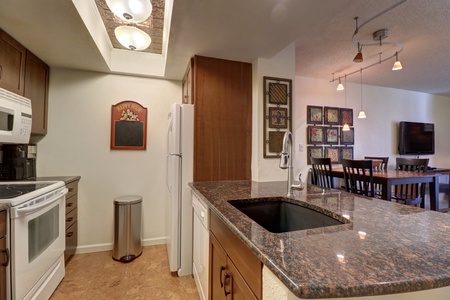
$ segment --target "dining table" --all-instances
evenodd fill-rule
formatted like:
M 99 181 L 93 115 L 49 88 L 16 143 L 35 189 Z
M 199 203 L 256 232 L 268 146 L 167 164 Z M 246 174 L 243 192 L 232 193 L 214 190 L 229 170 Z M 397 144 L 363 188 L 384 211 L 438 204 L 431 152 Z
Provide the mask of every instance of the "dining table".
M 422 183 L 429 184 L 430 209 L 434 211 L 439 211 L 439 178 L 440 174 L 436 172 L 414 172 L 388 169 L 390 170 L 373 170 L 373 180 L 375 184 L 381 184 L 381 199 L 391 201 L 392 191 L 392 187 L 396 185 L 407 184 Z M 344 178 L 344 173 L 342 167 L 332 168 L 332 173 L 333 177 Z

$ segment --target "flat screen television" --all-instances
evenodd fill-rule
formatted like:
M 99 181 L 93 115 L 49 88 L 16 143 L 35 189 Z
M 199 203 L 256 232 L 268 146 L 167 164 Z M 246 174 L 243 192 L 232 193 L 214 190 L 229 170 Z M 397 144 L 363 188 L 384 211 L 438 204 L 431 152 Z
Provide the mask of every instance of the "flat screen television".
M 399 154 L 410 155 L 426 155 L 435 154 L 435 141 L 434 124 L 430 123 L 408 122 L 403 121 L 399 123 Z

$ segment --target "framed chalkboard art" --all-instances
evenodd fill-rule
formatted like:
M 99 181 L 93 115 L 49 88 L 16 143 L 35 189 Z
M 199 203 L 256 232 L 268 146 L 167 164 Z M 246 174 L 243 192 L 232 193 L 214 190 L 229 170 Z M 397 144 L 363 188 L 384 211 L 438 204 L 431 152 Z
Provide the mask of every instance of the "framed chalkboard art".
M 112 106 L 111 119 L 111 149 L 134 150 L 146 150 L 147 123 L 147 109 L 136 102 L 132 101 L 122 101 Z

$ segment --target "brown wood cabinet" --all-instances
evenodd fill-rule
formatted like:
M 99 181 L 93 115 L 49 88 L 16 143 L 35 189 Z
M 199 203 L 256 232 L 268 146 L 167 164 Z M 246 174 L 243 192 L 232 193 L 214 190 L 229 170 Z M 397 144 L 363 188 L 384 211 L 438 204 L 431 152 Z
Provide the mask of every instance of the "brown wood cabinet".
M 210 226 L 210 288 L 210 292 L 209 299 L 213 300 L 222 299 L 232 299 L 236 300 L 243 299 L 262 299 L 262 263 L 254 253 L 213 213 L 211 213 Z
M 75 180 L 66 184 L 66 188 L 68 189 L 68 193 L 66 196 L 66 249 L 64 254 L 66 265 L 69 259 L 75 254 L 77 246 L 77 239 L 78 229 L 77 215 L 78 211 L 77 207 L 78 201 L 78 186 L 79 180 Z
M 19 43 L 6 33 L 0 29 L 0 87 L 23 96 L 24 90 L 25 59 L 26 55 L 26 49 Z
M 48 93 L 49 81 L 49 66 L 32 53 L 27 50 L 25 69 L 25 81 L 24 96 L 30 99 L 32 104 L 32 134 L 45 135 L 47 131 Z
M 6 246 L 6 228 L 7 216 L 6 211 L 1 211 L 0 214 L 0 253 L 1 257 L 0 276 L 0 300 L 3 300 L 7 298 L 6 285 L 7 284 L 6 277 L 7 267 L 9 263 L 9 252 Z
M 191 59 L 187 68 L 184 76 L 182 82 L 182 94 L 183 92 L 182 103 L 185 104 L 194 104 L 193 93 L 193 88 L 194 90 L 193 83 L 194 83 L 193 78 L 193 67 L 194 59 Z
M 252 66 L 248 63 L 205 57 L 194 56 L 192 75 L 193 81 L 193 97 L 190 102 L 195 105 L 194 138 L 194 181 L 241 180 L 251 180 L 252 128 Z

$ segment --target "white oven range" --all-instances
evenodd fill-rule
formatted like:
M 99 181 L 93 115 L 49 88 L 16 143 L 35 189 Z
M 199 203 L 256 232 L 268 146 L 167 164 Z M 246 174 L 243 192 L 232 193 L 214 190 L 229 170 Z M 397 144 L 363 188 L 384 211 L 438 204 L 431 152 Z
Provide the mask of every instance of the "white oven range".
M 10 299 L 48 299 L 65 275 L 64 259 L 65 239 L 65 197 L 67 190 L 62 181 L 21 181 L 17 182 L 0 182 L 0 203 L 8 203 L 12 206 L 9 211 L 8 235 L 10 254 L 10 266 L 8 282 Z

